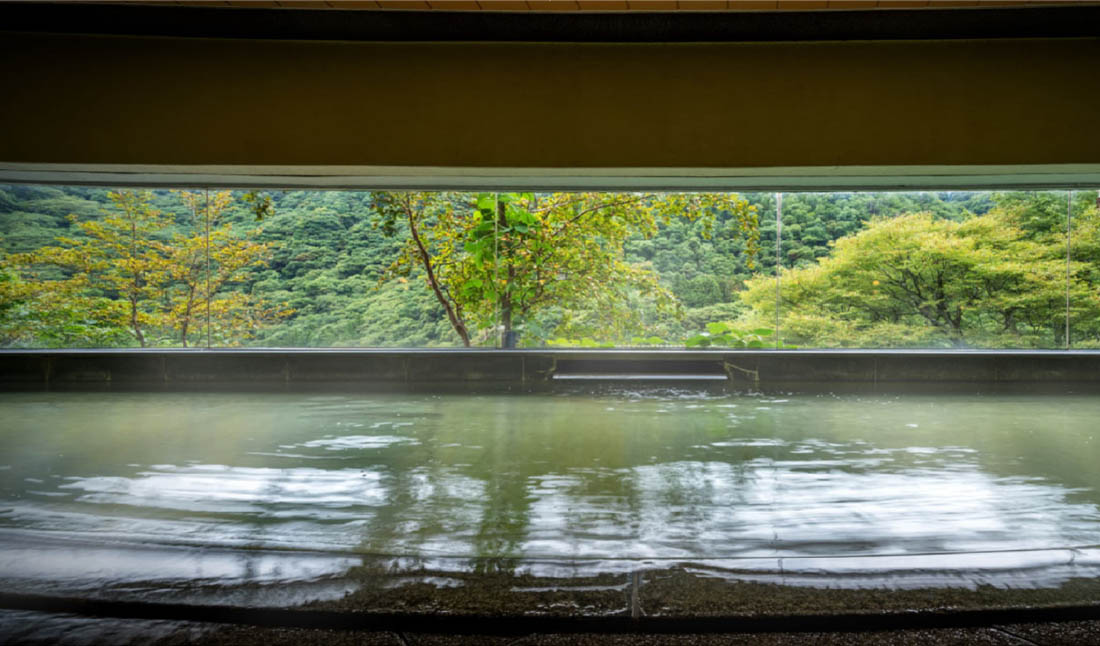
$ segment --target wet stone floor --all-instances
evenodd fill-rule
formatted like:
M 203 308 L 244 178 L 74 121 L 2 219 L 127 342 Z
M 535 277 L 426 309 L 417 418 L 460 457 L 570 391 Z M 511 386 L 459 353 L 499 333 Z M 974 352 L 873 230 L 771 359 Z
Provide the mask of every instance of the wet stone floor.
M 342 646 L 346 645 L 391 646 L 447 646 L 465 644 L 484 646 L 535 646 L 559 644 L 581 646 L 661 645 L 684 646 L 738 645 L 769 646 L 789 646 L 809 644 L 824 646 L 857 646 L 872 645 L 895 646 L 980 645 L 1003 646 L 1086 646 L 1100 643 L 1100 620 L 1039 624 L 1008 624 L 977 628 L 819 633 L 735 633 L 696 635 L 596 634 L 536 634 L 511 636 L 455 635 L 403 632 L 376 632 L 273 628 L 188 622 L 101 618 L 19 611 L 0 611 L 0 643 L 33 646 L 95 646 L 99 644 L 169 646 L 191 644 L 207 646 Z

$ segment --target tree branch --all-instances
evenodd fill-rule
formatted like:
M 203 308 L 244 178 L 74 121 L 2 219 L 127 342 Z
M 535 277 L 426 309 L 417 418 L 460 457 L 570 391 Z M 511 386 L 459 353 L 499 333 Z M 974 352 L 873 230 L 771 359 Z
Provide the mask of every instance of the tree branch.
M 433 269 L 429 252 L 420 237 L 416 224 L 414 213 L 406 197 L 402 202 L 402 206 L 407 218 L 411 235 L 426 272 L 429 284 L 437 299 L 444 308 L 449 321 L 462 340 L 466 348 L 471 346 L 469 334 L 464 322 L 459 317 L 448 298 L 443 292 Z

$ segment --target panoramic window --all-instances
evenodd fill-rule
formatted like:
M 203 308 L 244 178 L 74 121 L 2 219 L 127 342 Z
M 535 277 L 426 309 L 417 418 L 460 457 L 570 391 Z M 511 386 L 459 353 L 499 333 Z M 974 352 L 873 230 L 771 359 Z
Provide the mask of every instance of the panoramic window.
M 11 185 L 0 187 L 0 344 L 9 348 L 152 347 L 612 347 L 776 349 L 843 348 L 1092 348 L 1100 346 L 1100 227 L 1096 191 L 745 193 L 562 192 L 558 193 L 154 190 Z

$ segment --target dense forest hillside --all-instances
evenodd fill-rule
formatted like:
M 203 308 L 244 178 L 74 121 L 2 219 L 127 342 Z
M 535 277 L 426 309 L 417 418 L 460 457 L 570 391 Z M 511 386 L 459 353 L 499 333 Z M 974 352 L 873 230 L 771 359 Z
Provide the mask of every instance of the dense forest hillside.
M 748 194 L 697 206 L 704 215 L 681 217 L 691 206 L 680 202 L 647 203 L 655 219 L 637 219 L 629 210 L 610 212 L 587 235 L 616 265 L 586 290 L 550 301 L 515 323 L 520 345 L 575 342 L 628 344 L 641 338 L 677 346 L 714 322 L 726 321 L 746 328 L 775 327 L 774 276 L 777 258 L 783 268 L 783 340 L 801 346 L 1056 346 L 1064 342 L 1065 256 L 1065 193 L 995 195 L 982 192 L 785 194 L 780 249 L 776 255 L 775 197 L 771 194 Z M 243 194 L 150 192 L 143 202 L 121 203 L 119 193 L 88 187 L 0 186 L 0 342 L 9 347 L 179 345 L 227 345 L 282 346 L 453 346 L 462 343 L 445 302 L 432 290 L 424 266 L 410 250 L 410 219 L 384 217 L 376 193 L 353 191 L 275 191 L 263 210 Z M 1095 284 L 1100 275 L 1094 192 L 1078 192 L 1075 208 L 1082 237 L 1072 270 L 1075 336 L 1089 343 L 1098 333 Z M 549 229 L 554 196 L 515 197 L 508 216 L 527 220 L 510 228 L 512 250 L 524 257 L 539 245 L 530 232 Z M 941 275 L 958 287 L 953 293 L 889 291 L 884 271 L 921 272 L 934 265 L 951 266 Z M 496 226 L 495 211 L 477 215 L 476 195 L 452 194 L 424 207 L 423 220 L 437 227 L 433 244 L 444 244 L 437 222 L 473 214 Z M 469 314 L 471 344 L 497 345 L 490 306 L 480 318 Z M 206 199 L 221 199 L 215 206 L 213 259 L 204 257 Z M 440 263 L 468 262 L 478 249 L 470 232 Z M 602 238 L 622 222 L 620 252 Z M 595 295 L 617 290 L 621 300 L 611 305 Z M 454 300 L 470 310 L 479 293 Z M 899 256 L 922 265 L 896 266 Z M 114 259 L 96 249 L 119 248 Z M 204 283 L 207 270 L 217 278 L 215 286 Z M 481 280 L 456 273 L 450 280 Z M 135 257 L 139 237 L 145 256 Z M 617 276 L 631 287 L 616 288 Z M 609 326 L 608 316 L 625 322 Z

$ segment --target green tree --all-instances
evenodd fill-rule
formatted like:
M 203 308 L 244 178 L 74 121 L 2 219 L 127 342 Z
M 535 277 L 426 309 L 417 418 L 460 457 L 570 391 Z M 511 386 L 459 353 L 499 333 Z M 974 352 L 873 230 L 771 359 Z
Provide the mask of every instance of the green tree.
M 1006 207 L 960 222 L 936 218 L 927 212 L 872 220 L 866 229 L 836 242 L 830 255 L 813 265 L 780 273 L 783 338 L 802 346 L 931 346 L 1050 347 L 1063 342 L 1066 287 L 1065 237 L 1051 233 L 1037 240 L 1021 226 L 1018 210 Z M 775 320 L 775 278 L 763 276 L 750 280 L 743 295 L 758 321 Z M 1079 279 L 1071 282 L 1071 298 L 1080 299 L 1088 296 L 1089 286 Z M 1085 270 L 1081 262 L 1073 264 L 1074 273 Z
M 73 214 L 70 219 L 82 236 L 59 236 L 58 245 L 41 248 L 28 254 L 18 254 L 12 257 L 14 263 L 23 269 L 39 287 L 38 292 L 52 294 L 55 302 L 40 298 L 35 300 L 42 307 L 63 309 L 74 306 L 76 299 L 85 301 L 77 310 L 99 318 L 98 325 L 108 327 L 123 324 L 142 348 L 148 344 L 147 328 L 158 323 L 158 298 L 167 279 L 164 262 L 167 247 L 154 236 L 170 223 L 169 218 L 150 205 L 151 195 L 148 191 L 118 191 L 108 195 L 113 208 L 97 219 L 80 220 Z M 64 272 L 60 278 L 50 280 L 52 267 L 59 267 Z M 101 299 L 123 302 L 122 309 L 106 303 Z
M 99 218 L 68 217 L 72 225 L 65 235 L 56 236 L 57 244 L 7 256 L 0 267 L 0 334 L 7 345 L 89 346 L 150 345 L 174 338 L 187 347 L 200 313 L 205 314 L 208 305 L 211 322 L 220 342 L 234 344 L 251 337 L 260 326 L 290 313 L 285 307 L 273 306 L 239 288 L 254 269 L 267 263 L 271 247 L 233 234 L 230 220 L 221 220 L 234 200 L 228 192 L 213 195 L 211 229 L 207 238 L 204 195 L 183 192 L 171 206 L 178 208 L 180 196 L 192 214 L 178 228 L 174 215 L 153 207 L 153 201 L 165 197 L 145 191 L 120 191 L 107 194 L 113 208 L 103 210 Z
M 211 194 L 183 191 L 178 194 L 192 216 L 184 233 L 174 233 L 164 259 L 163 269 L 171 283 L 165 291 L 167 296 L 165 324 L 185 348 L 200 322 L 209 321 L 211 335 L 216 333 L 221 342 L 235 345 L 250 337 L 258 326 L 287 316 L 292 312 L 285 307 L 273 307 L 242 291 L 228 288 L 249 280 L 252 270 L 267 265 L 271 256 L 270 243 L 260 243 L 234 235 L 232 223 L 225 218 L 235 199 L 230 191 L 222 191 Z
M 755 208 L 734 194 L 482 193 L 478 195 L 406 192 L 375 194 L 375 207 L 382 230 L 395 235 L 401 222 L 409 235 L 397 259 L 391 265 L 385 277 L 406 277 L 418 269 L 464 345 L 470 346 L 475 325 L 484 331 L 499 327 L 501 347 L 513 347 L 516 330 L 535 322 L 539 314 L 557 308 L 559 313 L 577 310 L 595 313 L 597 324 L 605 335 L 623 336 L 636 322 L 634 297 L 643 293 L 663 309 L 677 307 L 678 301 L 649 266 L 627 262 L 623 245 L 633 236 L 652 237 L 660 226 L 678 217 L 701 221 L 710 236 L 716 216 L 721 212 L 730 217 L 747 242 L 750 254 L 755 252 L 757 225 Z M 553 328 L 568 327 L 570 320 L 560 320 Z
M 1072 238 L 1073 280 L 1089 286 L 1085 294 L 1076 294 L 1071 301 L 1070 315 L 1072 342 L 1074 347 L 1100 347 L 1100 198 L 1096 191 L 1078 192 L 1074 205 L 1072 220 Z
M 100 296 L 88 295 L 78 281 L 40 280 L 25 280 L 22 275 L 22 266 L 9 257 L 0 257 L 0 347 L 97 347 L 127 345 L 133 343 L 133 337 L 125 325 L 125 306 L 123 302 Z

